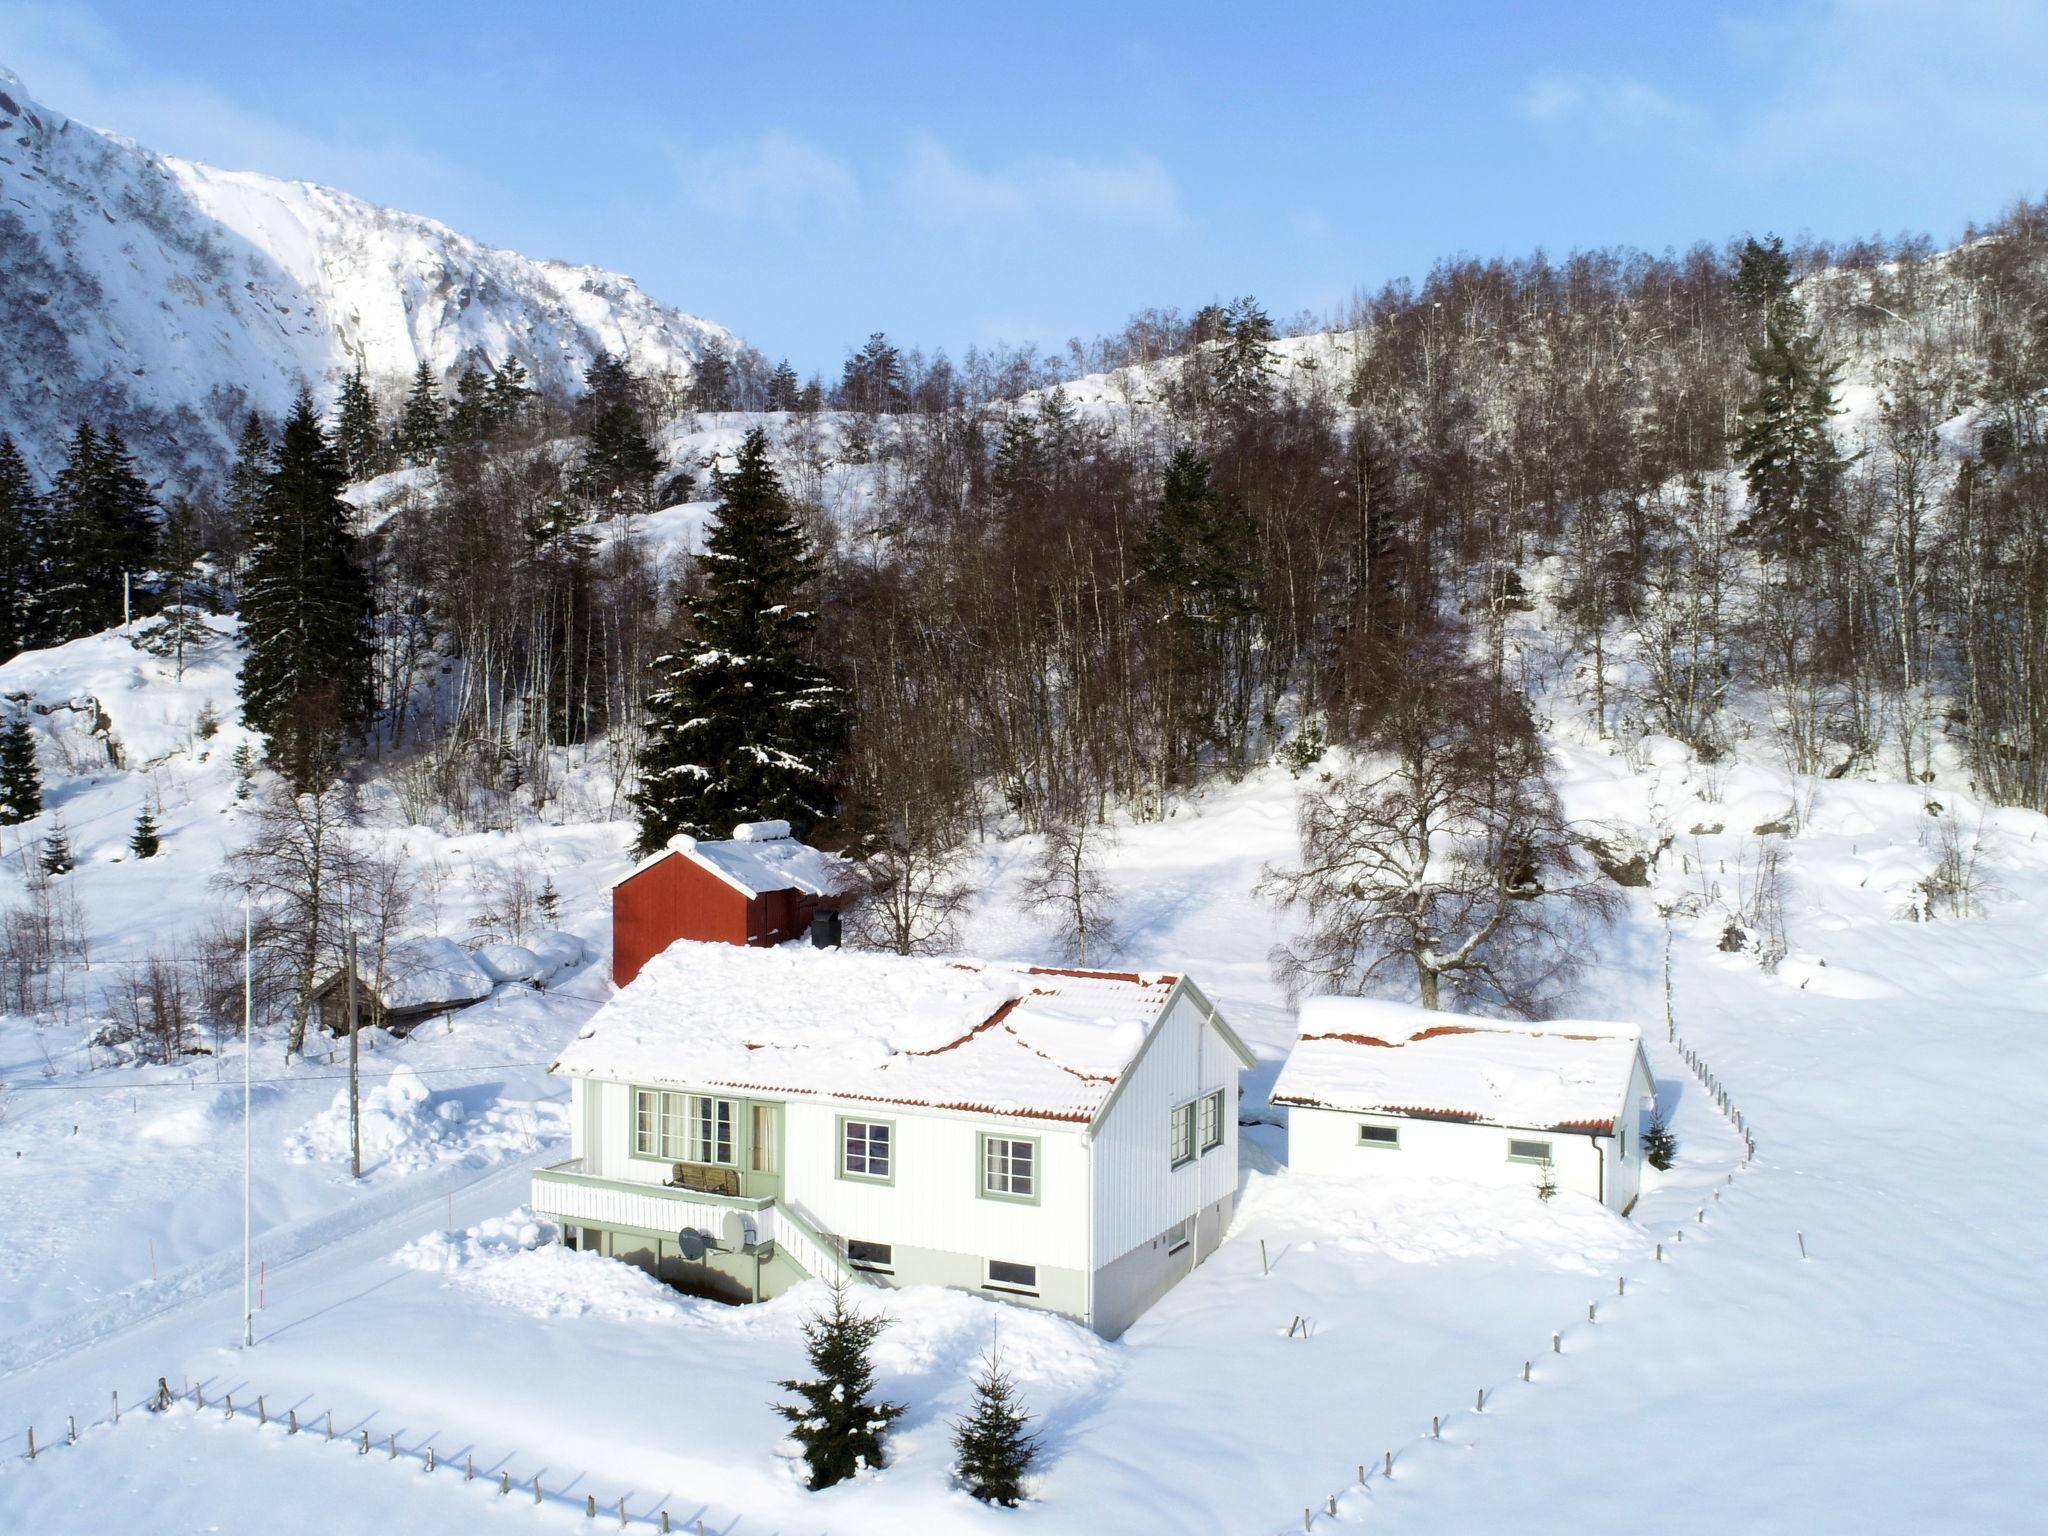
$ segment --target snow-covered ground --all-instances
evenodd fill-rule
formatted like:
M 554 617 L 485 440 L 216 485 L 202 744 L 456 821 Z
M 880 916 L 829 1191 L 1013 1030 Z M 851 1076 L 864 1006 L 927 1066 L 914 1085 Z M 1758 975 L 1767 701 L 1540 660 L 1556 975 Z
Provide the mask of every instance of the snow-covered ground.
M 604 880 L 625 867 L 625 828 L 601 824 L 458 836 L 406 825 L 371 796 L 368 829 L 446 870 L 430 928 L 461 934 L 504 865 L 544 861 L 592 958 L 544 993 L 521 986 L 367 1054 L 366 1177 L 353 1184 L 325 1048 L 287 1070 L 277 1041 L 259 1041 L 251 1132 L 259 1290 L 255 1348 L 241 1350 L 241 1059 L 236 1041 L 180 1066 L 108 1066 L 79 1043 L 86 1021 L 0 1021 L 0 1439 L 0 1530 L 224 1529 L 267 1520 L 288 1496 L 343 1535 L 445 1524 L 581 1529 L 585 1497 L 651 1531 L 659 1512 L 721 1532 L 1092 1531 L 1349 1529 L 2024 1530 L 2048 1486 L 2025 1429 L 2027 1392 L 2048 1375 L 2036 1104 L 2048 1010 L 2048 819 L 1981 807 L 1955 786 L 1797 780 L 1756 760 L 1704 766 L 1674 742 L 1606 742 L 1560 697 L 1551 745 L 1570 814 L 1665 852 L 1609 937 L 1574 1011 L 1641 1022 L 1681 1156 L 1625 1221 L 1588 1200 L 1420 1181 L 1358 1186 L 1288 1172 L 1284 1126 L 1262 1101 L 1294 1028 L 1266 966 L 1286 919 L 1251 893 L 1262 866 L 1290 856 L 1297 780 L 1270 768 L 1121 829 L 1112 855 L 1125 964 L 1192 972 L 1254 1045 L 1243 1193 L 1226 1245 L 1114 1345 L 1058 1320 L 953 1291 L 864 1292 L 891 1319 L 878 1358 L 883 1392 L 908 1404 L 888 1468 L 819 1495 L 804 1491 L 770 1405 L 801 1357 L 800 1326 L 816 1288 L 743 1310 L 677 1296 L 623 1266 L 561 1249 L 524 1209 L 529 1168 L 562 1155 L 562 1093 L 544 1066 L 606 996 Z M 116 635 L 0 666 L 0 691 L 89 704 L 37 714 L 53 809 L 9 840 L 4 899 L 17 896 L 16 853 L 62 816 L 79 846 L 78 892 L 103 969 L 198 921 L 241 816 L 227 759 L 235 727 L 202 737 L 190 717 L 232 697 L 233 639 L 226 633 L 178 679 Z M 948 1485 L 948 1425 L 992 1336 L 1043 1422 L 1047 1452 L 1026 1508 L 988 1511 Z M 1041 957 L 1047 936 L 1015 900 L 1029 842 L 988 844 L 964 948 L 995 959 Z M 1719 946 L 1730 907 L 1750 902 L 1763 847 L 1783 855 L 1786 952 L 1774 967 Z M 1978 844 L 1987 882 L 1980 919 L 1913 921 L 1946 824 Z M 1672 907 L 1672 1015 L 1758 1139 L 1755 1159 L 1664 1030 L 1662 907 Z M 121 850 L 148 793 L 164 803 L 165 853 L 144 863 Z M 246 1414 L 255 1394 L 324 1431 L 295 1438 Z M 188 1397 L 170 1416 L 132 1411 L 159 1375 Z M 339 1438 L 369 1432 L 372 1456 L 323 1437 L 329 1411 Z

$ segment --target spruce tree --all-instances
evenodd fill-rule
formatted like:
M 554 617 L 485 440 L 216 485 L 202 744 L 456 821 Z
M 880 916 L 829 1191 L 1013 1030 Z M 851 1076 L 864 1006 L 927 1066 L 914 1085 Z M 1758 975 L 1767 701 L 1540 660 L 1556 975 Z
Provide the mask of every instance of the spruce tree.
M 37 643 L 37 606 L 42 579 L 41 564 L 46 508 L 26 463 L 10 436 L 0 433 L 0 661 Z
M 968 1416 L 955 1424 L 955 1477 L 970 1494 L 981 1501 L 1014 1508 L 1024 1497 L 1023 1481 L 1041 1450 L 1039 1439 L 1029 1431 L 1030 1417 L 1024 1411 L 1015 1385 L 993 1345 L 974 1381 L 974 1408 Z
M 691 407 L 697 411 L 722 412 L 734 409 L 734 368 L 730 357 L 719 343 L 712 342 L 707 344 L 697 361 L 691 396 Z
M 1754 542 L 1766 558 L 1804 560 L 1842 536 L 1837 503 L 1841 464 L 1828 424 L 1829 417 L 1841 413 L 1833 397 L 1840 366 L 1826 355 L 1818 337 L 1801 329 L 1803 318 L 1796 303 L 1788 298 L 1776 305 L 1765 321 L 1762 339 L 1749 343 L 1749 365 L 1757 390 L 1740 408 L 1741 426 L 1732 448 L 1750 493 L 1751 510 L 1734 532 Z
M 654 851 L 680 831 L 706 838 L 728 837 L 736 822 L 787 819 L 800 834 L 830 813 L 846 734 L 841 687 L 813 658 L 818 616 L 806 604 L 817 577 L 817 559 L 790 508 L 768 456 L 765 434 L 756 427 L 743 441 L 733 473 L 715 477 L 721 505 L 702 560 L 703 585 L 691 609 L 687 642 L 658 658 L 636 795 L 643 851 Z
M 75 868 L 75 858 L 66 830 L 59 824 L 53 827 L 43 840 L 39 857 L 40 866 L 45 875 L 56 876 L 67 874 Z
M 338 457 L 314 410 L 310 394 L 302 390 L 284 427 L 255 527 L 241 605 L 242 632 L 248 652 L 240 675 L 244 721 L 265 736 L 270 759 L 301 793 L 328 783 L 344 741 L 366 729 L 372 712 L 370 625 L 372 605 L 369 581 L 358 558 L 350 508 L 340 497 L 346 483 Z
M 803 1447 L 810 1489 L 817 1491 L 884 1464 L 884 1441 L 889 1428 L 905 1411 L 905 1405 L 873 1399 L 874 1382 L 870 1350 L 888 1321 L 881 1316 L 864 1314 L 849 1306 L 846 1286 L 834 1286 L 830 1308 L 805 1321 L 804 1330 L 813 1377 L 780 1382 L 784 1390 L 797 1394 L 799 1403 L 776 1405 L 776 1411 L 792 1423 L 791 1437 Z
M 261 417 L 252 411 L 246 419 L 238 441 L 236 456 L 227 481 L 224 497 L 224 508 L 232 528 L 236 546 L 246 552 L 247 542 L 259 515 L 271 468 L 271 443 Z
M 488 413 L 492 432 L 502 431 L 517 425 L 524 412 L 527 403 L 535 394 L 524 366 L 517 358 L 508 356 L 493 372 L 489 392 Z
M 779 362 L 771 374 L 767 388 L 767 408 L 771 411 L 785 412 L 798 410 L 801 385 L 796 373 L 786 359 Z
M 367 480 L 379 473 L 383 460 L 383 433 L 376 404 L 360 362 L 342 383 L 338 398 L 335 443 L 346 476 L 352 482 Z
M 153 857 L 160 851 L 160 833 L 149 808 L 145 805 L 139 813 L 128 846 L 136 858 L 145 859 Z
M 119 616 L 120 606 L 119 575 L 109 573 L 96 508 L 96 495 L 103 476 L 104 448 L 100 438 L 89 423 L 81 420 L 67 447 L 65 462 L 52 485 L 43 543 L 36 635 L 41 644 L 57 644 L 105 629 Z
M 395 447 L 407 464 L 417 467 L 432 464 L 445 438 L 445 406 L 431 366 L 421 359 L 397 427 Z
M 451 444 L 476 445 L 489 436 L 493 427 L 491 388 L 492 376 L 481 369 L 473 361 L 465 365 L 456 382 L 455 398 L 448 412 L 446 431 L 447 439 Z
M 1660 1171 L 1669 1169 L 1675 1160 L 1677 1144 L 1662 1114 L 1658 1112 L 1653 1115 L 1650 1126 L 1642 1134 L 1642 1149 L 1646 1162 Z
M 15 712 L 0 729 L 0 825 L 18 825 L 34 817 L 42 810 L 41 781 L 33 731 L 24 713 Z
M 583 406 L 585 444 L 574 479 L 574 487 L 587 501 L 615 512 L 630 513 L 646 510 L 662 460 L 649 441 L 642 416 L 639 385 L 622 360 L 602 353 L 586 373 L 587 394 Z

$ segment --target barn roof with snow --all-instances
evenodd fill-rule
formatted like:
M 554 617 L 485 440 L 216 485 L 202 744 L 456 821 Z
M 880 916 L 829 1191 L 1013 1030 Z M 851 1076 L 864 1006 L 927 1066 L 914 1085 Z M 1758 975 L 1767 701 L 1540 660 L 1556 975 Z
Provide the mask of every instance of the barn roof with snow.
M 1509 1022 L 1430 1011 L 1409 1005 L 1357 998 L 1315 998 L 1302 1004 L 1298 1039 L 1273 1088 L 1273 1104 L 1473 1122 L 1516 1128 L 1611 1134 L 1627 1105 L 1632 1075 L 1642 1051 L 1640 1029 L 1631 1023 L 1590 1021 Z
M 738 824 L 731 840 L 699 840 L 682 833 L 613 883 L 617 887 L 676 853 L 723 880 L 748 897 L 779 890 L 796 890 L 812 896 L 829 896 L 845 884 L 843 860 L 794 840 L 786 820 Z
M 651 1085 L 821 1097 L 1084 1122 L 1097 1116 L 1182 982 L 1177 976 L 1063 970 L 975 960 L 894 956 L 790 944 L 765 949 L 681 940 L 659 954 L 595 1016 L 554 1065 L 562 1073 Z M 1248 1066 L 1252 1060 L 1218 1016 L 1214 1021 Z

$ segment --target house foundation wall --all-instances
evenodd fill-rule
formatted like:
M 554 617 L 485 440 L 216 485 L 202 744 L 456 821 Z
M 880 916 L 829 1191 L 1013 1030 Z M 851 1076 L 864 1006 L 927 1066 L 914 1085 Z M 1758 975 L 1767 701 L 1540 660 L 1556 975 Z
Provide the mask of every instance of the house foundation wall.
M 1220 1245 L 1234 1206 L 1234 1191 L 1197 1211 L 1189 1241 L 1185 1246 L 1174 1248 L 1170 1235 L 1164 1233 L 1137 1247 L 1100 1269 L 1094 1277 L 1094 1330 L 1106 1338 L 1115 1339 Z

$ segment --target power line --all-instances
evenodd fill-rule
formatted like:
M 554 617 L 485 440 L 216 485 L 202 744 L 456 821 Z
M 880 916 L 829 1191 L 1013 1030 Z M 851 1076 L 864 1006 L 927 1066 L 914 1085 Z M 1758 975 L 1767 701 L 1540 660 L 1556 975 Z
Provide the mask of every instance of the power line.
M 226 1079 L 209 1080 L 194 1078 L 181 1081 L 130 1083 L 88 1083 L 0 1082 L 0 1088 L 9 1092 L 32 1091 L 80 1092 L 135 1092 L 147 1090 L 171 1090 L 189 1092 L 213 1086 L 226 1086 Z M 421 1076 L 465 1072 L 476 1072 L 553 1065 L 553 1057 L 524 1061 L 491 1061 L 440 1067 L 401 1067 L 385 1072 L 358 1074 L 365 1077 L 387 1078 L 410 1072 Z M 273 1085 L 348 1079 L 345 1071 L 249 1079 L 254 1084 Z

